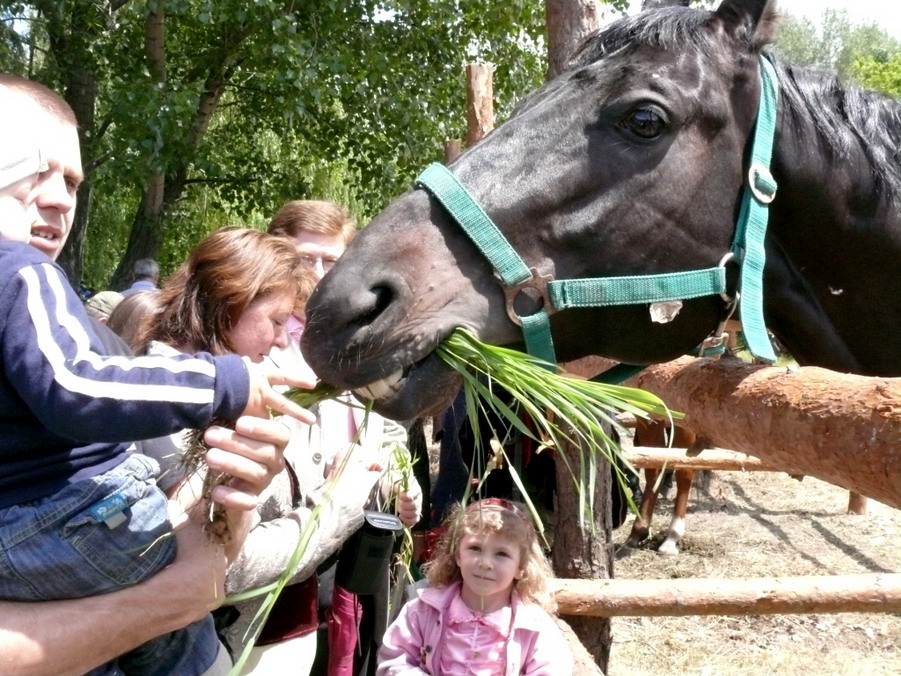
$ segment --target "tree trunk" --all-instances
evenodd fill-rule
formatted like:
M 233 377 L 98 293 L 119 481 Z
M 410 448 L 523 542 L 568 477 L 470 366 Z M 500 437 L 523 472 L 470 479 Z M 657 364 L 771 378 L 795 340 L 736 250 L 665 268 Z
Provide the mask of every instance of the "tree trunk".
M 813 476 L 896 507 L 901 507 L 901 379 L 842 374 L 815 367 L 787 368 L 750 365 L 735 359 L 700 359 L 685 357 L 667 364 L 651 366 L 629 382 L 660 396 L 672 409 L 686 414 L 685 425 L 717 446 L 749 454 L 789 473 Z
M 484 63 L 469 63 L 465 68 L 467 84 L 467 132 L 466 145 L 470 147 L 487 135 L 494 127 L 493 94 L 493 65 Z
M 72 108 L 78 122 L 78 131 L 82 162 L 85 172 L 85 178 L 78 190 L 74 221 L 65 246 L 57 260 L 75 287 L 79 286 L 83 268 L 84 245 L 90 207 L 92 174 L 95 163 L 94 151 L 95 111 L 97 85 L 91 48 L 97 37 L 104 29 L 105 23 L 97 17 L 96 8 L 89 4 L 79 4 L 62 12 L 59 5 L 48 2 L 35 4 L 46 19 L 50 49 L 63 80 L 61 94 Z
M 79 124 L 78 132 L 85 177 L 77 192 L 76 210 L 71 232 L 59 259 L 60 264 L 66 272 L 72 284 L 78 289 L 81 280 L 83 268 L 84 246 L 87 230 L 91 201 L 94 154 L 93 133 L 95 126 L 95 108 L 97 91 L 96 78 L 93 72 L 80 68 L 67 69 L 67 82 L 65 86 L 64 96 L 74 111 Z
M 580 467 L 578 447 L 568 444 L 556 452 L 566 454 L 567 464 L 558 458 L 556 463 L 557 495 L 557 524 L 554 532 L 553 553 L 553 568 L 558 578 L 596 579 L 612 577 L 613 565 L 611 538 L 612 533 L 610 495 L 612 476 L 603 463 L 599 469 L 594 498 L 594 514 L 587 516 L 595 521 L 579 528 L 579 518 L 573 518 L 582 513 L 575 484 L 578 479 L 573 477 L 570 468 Z M 606 673 L 611 645 L 611 620 L 604 618 L 570 616 L 565 619 L 601 669 Z
M 579 526 L 579 520 L 571 517 L 580 513 L 578 497 L 573 478 L 565 464 L 558 459 L 556 463 L 558 507 L 553 556 L 555 573 L 560 577 L 595 578 L 608 578 L 613 576 L 611 509 L 611 488 L 612 478 L 609 471 L 599 471 L 594 498 L 594 526 L 586 525 L 584 532 Z M 572 52 L 585 36 L 595 31 L 599 24 L 599 6 L 597 0 L 545 0 L 548 37 L 548 81 L 562 72 Z M 575 633 L 593 656 L 598 666 L 606 673 L 611 649 L 611 624 L 609 618 L 572 618 L 566 618 Z M 589 378 L 596 374 L 585 370 L 594 365 L 584 365 L 582 370 L 575 368 L 570 371 Z M 570 447 L 557 450 L 573 459 L 578 456 L 577 449 Z M 578 463 L 572 462 L 571 467 L 579 467 Z
M 546 79 L 551 80 L 565 70 L 568 61 L 576 48 L 586 36 L 596 31 L 599 26 L 599 3 L 595 0 L 546 0 L 546 21 L 548 29 L 548 71 Z
M 129 280 L 134 262 L 140 258 L 156 258 L 165 230 L 164 218 L 182 196 L 193 160 L 228 84 L 242 60 L 239 54 L 240 45 L 253 33 L 251 27 L 244 27 L 234 34 L 223 38 L 220 51 L 207 56 L 203 63 L 209 66 L 202 92 L 189 127 L 186 149 L 168 168 L 165 173 L 152 177 L 145 188 L 123 258 L 113 275 L 113 289 L 125 286 Z M 148 19 L 147 30 L 145 37 L 145 51 L 151 63 L 157 62 L 151 69 L 157 77 L 165 75 L 165 67 L 157 61 L 166 57 L 160 50 L 162 43 L 157 36 L 162 27 L 160 18 L 150 15 Z
M 124 289 L 133 279 L 133 263 L 143 258 L 155 258 L 161 244 L 163 235 L 161 223 L 166 185 L 165 171 L 159 171 L 148 179 L 139 207 L 134 219 L 125 254 L 114 273 L 110 284 L 113 289 Z M 162 0 L 151 0 L 144 28 L 144 47 L 145 61 L 152 80 L 160 91 L 164 91 L 167 80 L 167 67 L 165 45 L 166 24 L 164 7 Z

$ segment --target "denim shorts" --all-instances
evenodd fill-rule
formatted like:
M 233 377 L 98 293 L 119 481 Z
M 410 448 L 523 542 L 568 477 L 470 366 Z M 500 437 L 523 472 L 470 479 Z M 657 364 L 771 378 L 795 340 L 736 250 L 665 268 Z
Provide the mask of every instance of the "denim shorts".
M 176 548 L 168 517 L 166 495 L 154 484 L 159 465 L 152 459 L 135 453 L 116 467 L 101 475 L 73 483 L 55 495 L 33 502 L 0 509 L 0 599 L 27 601 L 75 598 L 97 595 L 132 585 L 151 576 L 174 559 Z
M 93 596 L 135 584 L 151 576 L 170 563 L 175 557 L 176 545 L 167 514 L 167 497 L 154 483 L 159 467 L 154 459 L 134 453 L 126 461 L 104 474 L 72 484 L 55 495 L 27 504 L 0 509 L 0 598 L 21 601 L 35 601 Z M 202 676 L 215 661 L 219 646 L 212 615 L 185 628 L 156 638 L 104 666 L 88 672 L 91 676 Z

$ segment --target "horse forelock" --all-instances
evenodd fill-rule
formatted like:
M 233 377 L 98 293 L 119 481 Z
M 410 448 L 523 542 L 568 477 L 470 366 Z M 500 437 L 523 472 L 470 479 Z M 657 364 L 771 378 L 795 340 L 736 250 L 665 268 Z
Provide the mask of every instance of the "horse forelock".
M 898 163 L 901 152 L 901 105 L 897 100 L 852 86 L 843 87 L 835 75 L 813 68 L 791 65 L 773 57 L 780 79 L 782 103 L 789 114 L 810 117 L 823 141 L 837 159 L 846 158 L 854 148 L 860 147 L 868 161 L 876 183 L 895 200 L 901 199 L 901 168 Z
M 571 58 L 569 65 L 573 68 L 585 67 L 615 53 L 626 52 L 645 46 L 677 51 L 689 47 L 706 51 L 714 46 L 713 36 L 705 27 L 712 13 L 681 7 L 668 7 L 644 12 L 637 15 L 623 18 L 612 23 L 586 38 Z

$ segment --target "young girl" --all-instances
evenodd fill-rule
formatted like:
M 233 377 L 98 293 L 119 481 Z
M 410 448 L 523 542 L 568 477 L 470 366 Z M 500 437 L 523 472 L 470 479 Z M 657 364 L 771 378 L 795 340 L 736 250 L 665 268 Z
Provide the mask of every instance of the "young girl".
M 483 676 L 566 676 L 572 673 L 571 653 L 549 612 L 554 608 L 547 584 L 553 573 L 543 554 L 529 516 L 522 505 L 502 499 L 489 498 L 453 510 L 445 522 L 446 529 L 427 572 L 431 586 L 419 592 L 418 598 L 410 601 L 386 633 L 379 655 L 378 676 L 425 674 L 432 676 L 454 676 L 468 674 Z

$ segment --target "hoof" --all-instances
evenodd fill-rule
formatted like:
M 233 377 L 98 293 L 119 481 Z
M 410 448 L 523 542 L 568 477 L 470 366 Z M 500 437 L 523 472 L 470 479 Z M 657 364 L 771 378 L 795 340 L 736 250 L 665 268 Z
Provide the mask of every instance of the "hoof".
M 657 550 L 659 554 L 669 556 L 675 556 L 679 554 L 679 551 L 676 543 L 669 540 L 665 540 L 660 546 Z
M 648 540 L 650 533 L 649 528 L 635 527 L 634 526 L 628 538 L 623 545 L 635 549 L 640 548 L 642 544 Z

